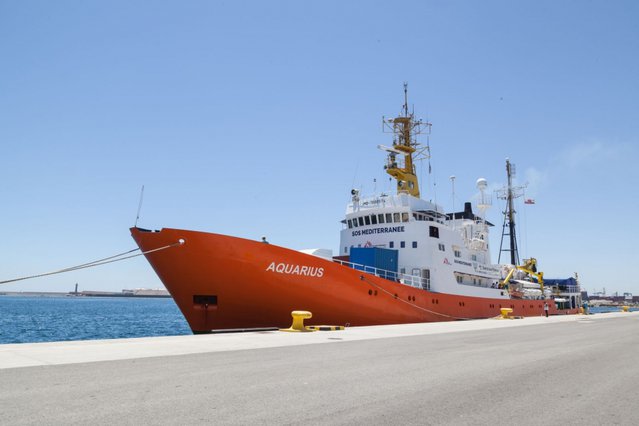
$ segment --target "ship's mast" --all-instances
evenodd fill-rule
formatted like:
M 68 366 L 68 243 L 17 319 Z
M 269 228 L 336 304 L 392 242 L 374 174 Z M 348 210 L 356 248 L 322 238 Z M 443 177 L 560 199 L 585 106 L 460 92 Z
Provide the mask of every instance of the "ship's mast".
M 515 218 L 514 199 L 522 196 L 525 186 L 513 187 L 512 179 L 515 174 L 515 165 L 510 163 L 509 159 L 506 159 L 506 166 L 508 186 L 498 191 L 498 197 L 506 200 L 506 211 L 504 211 L 504 220 L 498 262 L 501 263 L 501 254 L 505 251 L 510 251 L 510 263 L 513 265 L 519 265 L 519 259 L 516 236 Z M 509 236 L 509 248 L 503 248 L 505 236 Z
M 389 119 L 383 119 L 384 130 L 394 133 L 393 146 L 391 147 L 378 146 L 388 152 L 388 158 L 385 169 L 388 174 L 397 181 L 397 193 L 407 193 L 415 197 L 419 198 L 420 194 L 417 176 L 416 175 L 413 154 L 417 151 L 418 143 L 413 140 L 415 136 L 424 132 L 429 133 L 432 125 L 428 122 L 424 122 L 420 119 L 415 121 L 413 113 L 409 113 L 407 91 L 407 83 L 404 83 L 404 104 L 402 110 L 402 115 Z M 403 164 L 399 164 L 397 160 L 398 155 L 403 156 Z

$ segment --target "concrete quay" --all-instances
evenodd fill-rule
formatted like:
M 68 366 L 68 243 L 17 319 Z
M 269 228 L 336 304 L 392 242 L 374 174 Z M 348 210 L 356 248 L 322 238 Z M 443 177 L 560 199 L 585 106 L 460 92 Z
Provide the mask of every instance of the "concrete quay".
M 496 423 L 511 424 L 637 424 L 636 403 L 639 373 L 639 312 L 574 316 L 537 317 L 514 320 L 488 320 L 350 328 L 343 331 L 304 333 L 265 332 L 53 343 L 0 345 L 0 424 L 421 424 L 449 424 L 470 425 Z

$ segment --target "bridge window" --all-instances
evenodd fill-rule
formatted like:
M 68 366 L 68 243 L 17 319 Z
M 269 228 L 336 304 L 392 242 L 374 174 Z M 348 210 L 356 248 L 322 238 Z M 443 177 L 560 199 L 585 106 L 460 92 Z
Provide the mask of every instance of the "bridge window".
M 352 222 L 352 221 L 350 218 L 348 221 L 348 228 L 352 228 L 353 227 Z
M 364 226 L 364 222 L 363 217 L 360 217 L 358 218 L 359 226 Z
M 413 217 L 418 221 L 423 221 L 427 220 L 425 216 L 423 214 L 419 213 L 413 213 Z
M 384 222 L 384 214 L 378 214 L 378 222 L 381 224 L 385 223 Z
M 393 214 L 389 213 L 384 214 L 386 215 L 386 223 L 392 223 L 392 215 Z
M 377 223 L 377 217 L 376 215 L 372 215 L 371 218 L 371 223 L 374 225 L 378 224 Z
M 409 214 L 407 212 L 403 212 L 402 215 L 402 222 L 408 222 L 409 220 Z
M 398 213 L 393 213 L 393 222 L 398 223 L 400 222 L 400 214 Z
M 365 216 L 364 219 L 365 219 L 365 223 L 366 225 L 370 225 L 371 224 L 370 220 L 370 216 Z
M 439 238 L 439 231 L 438 227 L 434 226 L 430 226 L 429 229 L 429 233 L 430 237 L 435 238 Z
M 430 288 L 430 270 L 428 269 L 423 269 L 422 272 L 422 288 L 426 290 Z

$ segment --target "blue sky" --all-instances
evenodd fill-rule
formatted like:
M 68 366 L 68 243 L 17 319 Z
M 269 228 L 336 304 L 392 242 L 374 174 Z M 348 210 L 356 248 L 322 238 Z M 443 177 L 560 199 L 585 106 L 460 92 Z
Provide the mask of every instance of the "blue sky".
M 548 277 L 567 277 L 578 271 L 584 289 L 639 293 L 639 281 L 629 272 L 637 260 L 633 221 L 639 206 L 635 189 L 639 176 L 635 161 L 639 153 L 639 3 L 628 1 L 405 1 L 399 6 L 387 2 L 299 1 L 250 2 L 192 1 L 0 1 L 0 280 L 63 268 L 134 248 L 128 229 L 134 223 L 141 185 L 146 187 L 139 225 L 147 228 L 178 227 L 255 238 L 266 235 L 272 243 L 294 248 L 338 248 L 342 219 L 352 186 L 365 193 L 392 188 L 382 169 L 385 155 L 375 146 L 392 142 L 381 130 L 381 117 L 399 114 L 403 99 L 402 82 L 409 83 L 409 99 L 417 115 L 431 121 L 432 175 L 424 164 L 420 171 L 423 198 L 435 199 L 449 210 L 453 203 L 449 176 L 455 175 L 455 207 L 476 196 L 475 179 L 485 177 L 493 190 L 505 184 L 505 157 L 516 163 L 518 184 L 528 183 L 525 196 L 537 200 L 535 206 L 519 206 L 521 257 L 535 256 Z M 77 282 L 85 291 L 162 286 L 143 257 L 106 266 L 3 286 L 0 291 L 67 291 Z M 496 261 L 503 206 L 493 196 L 493 256 Z

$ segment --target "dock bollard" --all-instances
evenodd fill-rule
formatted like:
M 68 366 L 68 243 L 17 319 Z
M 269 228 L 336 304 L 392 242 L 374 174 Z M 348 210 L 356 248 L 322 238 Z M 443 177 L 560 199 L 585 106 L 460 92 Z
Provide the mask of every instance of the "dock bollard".
M 512 317 L 510 317 L 510 315 L 513 311 L 513 309 L 511 308 L 502 308 L 500 309 L 501 315 L 501 319 L 512 319 Z
M 307 329 L 304 325 L 304 320 L 312 317 L 312 313 L 309 311 L 292 311 L 291 313 L 293 320 L 291 327 L 287 329 L 280 329 L 280 331 L 293 332 L 311 332 L 316 330 Z

